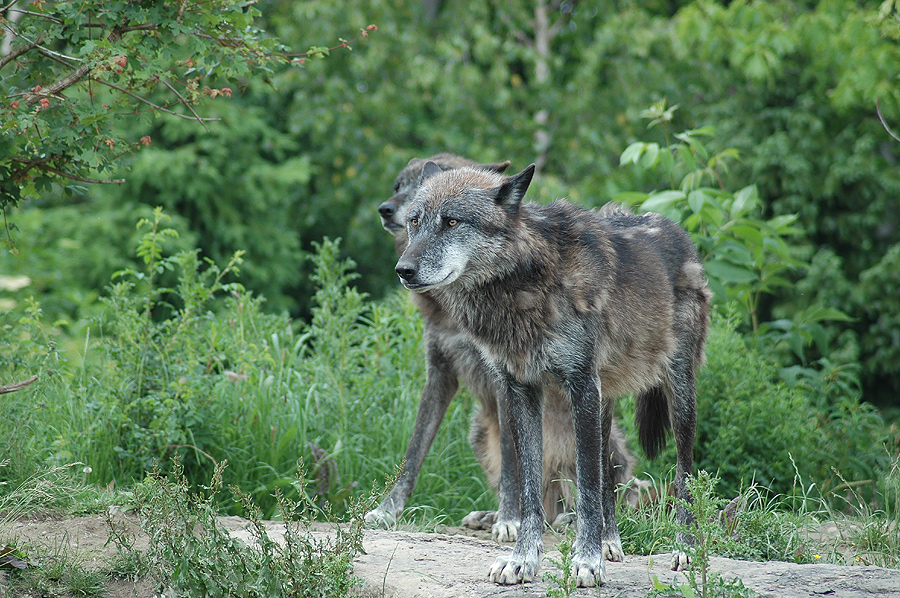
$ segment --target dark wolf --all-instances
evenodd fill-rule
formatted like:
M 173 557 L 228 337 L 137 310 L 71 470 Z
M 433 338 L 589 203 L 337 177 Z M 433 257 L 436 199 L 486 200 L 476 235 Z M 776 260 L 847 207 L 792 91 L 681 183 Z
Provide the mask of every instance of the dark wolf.
M 396 522 L 413 490 L 422 464 L 461 380 L 480 401 L 480 407 L 472 422 L 470 441 L 489 482 L 499 494 L 499 511 L 473 511 L 462 521 L 465 526 L 492 530 L 493 538 L 503 541 L 515 541 L 519 525 L 519 485 L 514 451 L 498 409 L 498 386 L 477 348 L 441 307 L 426 293 L 412 293 L 412 300 L 423 316 L 426 353 L 427 381 L 422 393 L 416 423 L 407 449 L 404 469 L 394 487 L 378 507 L 365 516 L 368 524 L 389 527 Z M 544 461 L 542 496 L 543 507 L 548 521 L 564 521 L 574 508 L 575 442 L 571 412 L 566 397 L 555 388 L 546 390 L 546 406 L 543 417 Z M 378 207 L 384 229 L 393 235 L 398 256 L 407 248 L 406 216 L 409 200 L 419 185 L 424 165 L 430 160 L 446 170 L 468 166 L 501 174 L 510 162 L 482 165 L 457 155 L 444 153 L 425 159 L 413 159 L 398 175 L 394 184 L 394 195 Z M 642 483 L 631 479 L 634 460 L 618 428 L 614 423 L 611 453 L 614 480 L 627 489 L 626 500 L 636 502 L 636 486 Z
M 615 516 L 611 461 L 597 457 L 609 454 L 614 398 L 635 392 L 637 425 L 642 446 L 651 458 L 664 446 L 668 428 L 674 432 L 677 454 L 675 496 L 690 501 L 685 482 L 693 467 L 692 453 L 696 426 L 695 373 L 701 364 L 708 323 L 710 295 L 697 251 L 684 229 L 658 214 L 637 215 L 610 206 L 594 214 L 561 200 L 543 207 L 522 201 L 535 169 L 533 165 L 513 177 L 470 168 L 443 171 L 435 163 L 427 163 L 407 215 L 408 245 L 395 267 L 403 285 L 417 293 L 425 293 L 462 329 L 477 348 L 498 382 L 501 410 L 509 412 L 509 428 L 521 475 L 521 527 L 511 556 L 499 558 L 490 569 L 490 580 L 505 584 L 533 580 L 539 566 L 544 518 L 541 494 L 543 468 L 542 417 L 547 388 L 557 388 L 571 404 L 576 439 L 577 529 L 572 567 L 579 587 L 605 582 L 604 550 L 620 557 L 622 552 Z M 676 549 L 672 567 L 685 566 L 686 557 Z M 677 519 L 689 523 L 688 509 L 677 507 Z M 679 543 L 693 542 L 682 533 Z

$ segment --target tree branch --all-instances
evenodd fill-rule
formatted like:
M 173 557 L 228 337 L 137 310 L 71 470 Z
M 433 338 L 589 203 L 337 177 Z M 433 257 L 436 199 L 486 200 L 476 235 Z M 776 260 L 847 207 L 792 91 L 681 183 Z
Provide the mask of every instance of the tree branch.
M 14 157 L 9 158 L 11 162 L 16 162 L 24 165 L 24 168 L 17 172 L 13 179 L 20 178 L 31 169 L 36 167 L 59 176 L 80 182 L 106 184 L 122 184 L 126 182 L 125 179 L 112 179 L 108 180 L 96 179 L 73 174 L 62 171 L 47 165 L 47 162 L 58 159 L 60 156 L 50 156 L 44 158 L 29 160 L 24 158 Z
M 42 40 L 34 41 L 23 35 L 7 25 L 5 27 L 8 33 L 20 38 L 32 45 L 38 48 L 47 55 L 59 56 L 71 61 L 82 62 L 82 59 L 67 56 L 46 48 L 41 45 Z
M 221 119 L 217 117 L 205 117 L 185 115 L 168 109 L 153 103 L 131 91 L 101 79 L 94 79 L 95 82 L 117 90 L 130 96 L 141 102 L 146 104 L 155 109 L 188 120 L 196 120 L 202 123 L 207 122 L 220 121 Z
M 893 132 L 886 123 L 881 113 L 879 103 L 876 98 L 876 112 L 879 119 L 882 125 L 891 137 L 900 142 L 900 137 Z
M 91 67 L 89 64 L 83 64 L 71 73 L 37 92 L 28 93 L 24 95 L 26 105 L 31 106 L 37 103 L 43 98 L 57 94 L 78 82 L 90 73 Z M 112 29 L 107 37 L 108 41 L 114 43 L 120 40 L 125 26 L 121 27 L 117 26 Z
M 4 67 L 10 62 L 14 61 L 20 56 L 24 54 L 33 49 L 38 47 L 38 43 L 32 43 L 13 50 L 7 55 L 0 60 L 0 70 Z
M 40 166 L 43 163 L 53 159 L 52 155 L 47 157 L 32 160 L 16 157 L 9 157 L 10 161 L 19 163 L 24 165 L 23 167 L 11 175 L 10 180 L 17 181 L 23 178 L 32 168 Z
M 96 179 L 91 178 L 64 172 L 44 164 L 37 164 L 36 166 L 41 169 L 65 178 L 80 182 L 102 184 L 123 184 L 127 181 L 124 179 L 112 179 L 108 180 Z
M 73 85 L 86 76 L 90 71 L 90 65 L 82 65 L 69 74 L 37 92 L 31 92 L 23 95 L 27 106 L 31 106 L 37 103 L 43 98 L 50 96 L 55 95 Z
M 35 375 L 23 381 L 9 385 L 0 385 L 0 394 L 4 394 L 20 390 L 28 386 L 33 383 L 39 378 Z
M 182 104 L 193 114 L 195 119 L 202 125 L 207 132 L 210 132 L 204 121 L 196 112 L 187 100 L 167 81 L 160 79 L 163 85 L 167 87 L 171 92 L 177 96 Z
M 55 23 L 60 24 L 63 22 L 61 19 L 48 15 L 40 13 L 12 7 L 7 10 L 11 13 L 15 12 L 21 14 L 29 15 L 45 19 Z

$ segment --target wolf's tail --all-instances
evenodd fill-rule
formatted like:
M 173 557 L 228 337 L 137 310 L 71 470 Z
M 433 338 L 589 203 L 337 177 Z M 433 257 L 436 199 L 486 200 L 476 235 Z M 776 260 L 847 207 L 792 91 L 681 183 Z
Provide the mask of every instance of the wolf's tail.
M 638 394 L 636 402 L 636 422 L 638 431 L 639 441 L 645 453 L 650 460 L 655 459 L 661 451 L 666 447 L 666 432 L 671 429 L 671 419 L 667 397 L 662 386 L 658 386 Z

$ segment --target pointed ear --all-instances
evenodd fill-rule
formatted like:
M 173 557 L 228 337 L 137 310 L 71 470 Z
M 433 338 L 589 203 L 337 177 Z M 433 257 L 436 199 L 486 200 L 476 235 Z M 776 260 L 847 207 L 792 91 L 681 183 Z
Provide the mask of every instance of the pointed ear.
M 486 170 L 494 171 L 498 173 L 502 173 L 508 168 L 510 164 L 509 159 L 507 161 L 489 164 L 484 164 L 479 167 Z
M 531 164 L 521 172 L 511 176 L 499 187 L 496 190 L 495 200 L 497 204 L 505 208 L 510 209 L 517 210 L 526 192 L 534 174 L 535 164 Z
M 443 171 L 440 166 L 435 163 L 431 161 L 425 163 L 423 168 L 422 173 L 419 184 L 421 185 L 424 181 L 433 176 Z

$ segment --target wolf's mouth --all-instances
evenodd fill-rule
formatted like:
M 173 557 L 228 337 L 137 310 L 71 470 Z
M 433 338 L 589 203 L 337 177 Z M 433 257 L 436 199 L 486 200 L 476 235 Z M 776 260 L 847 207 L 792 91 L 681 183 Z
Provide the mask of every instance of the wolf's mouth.
M 444 285 L 445 282 L 453 276 L 454 272 L 452 271 L 439 281 L 434 283 L 418 283 L 414 281 L 409 281 L 400 277 L 400 281 L 403 286 L 409 290 L 416 292 L 424 292 Z
M 393 233 L 397 231 L 405 229 L 405 226 L 402 225 L 395 222 L 391 219 L 387 219 L 382 216 L 382 225 L 384 229 L 388 232 Z

